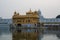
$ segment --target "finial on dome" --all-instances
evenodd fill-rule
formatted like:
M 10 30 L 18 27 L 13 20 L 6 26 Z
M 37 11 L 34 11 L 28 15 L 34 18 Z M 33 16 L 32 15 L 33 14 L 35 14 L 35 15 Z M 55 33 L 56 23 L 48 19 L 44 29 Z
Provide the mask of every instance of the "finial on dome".
M 13 13 L 16 14 L 16 11 Z

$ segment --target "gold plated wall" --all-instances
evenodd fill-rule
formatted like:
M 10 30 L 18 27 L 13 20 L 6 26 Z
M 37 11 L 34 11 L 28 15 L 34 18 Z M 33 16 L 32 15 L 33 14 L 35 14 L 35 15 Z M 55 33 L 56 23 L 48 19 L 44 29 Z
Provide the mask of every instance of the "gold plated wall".
M 19 13 L 14 12 L 14 14 L 12 18 L 13 19 L 13 23 L 16 24 L 35 24 L 39 22 L 39 18 L 38 13 L 37 11 L 32 12 L 31 10 L 28 12 L 26 12 L 26 15 L 19 15 Z

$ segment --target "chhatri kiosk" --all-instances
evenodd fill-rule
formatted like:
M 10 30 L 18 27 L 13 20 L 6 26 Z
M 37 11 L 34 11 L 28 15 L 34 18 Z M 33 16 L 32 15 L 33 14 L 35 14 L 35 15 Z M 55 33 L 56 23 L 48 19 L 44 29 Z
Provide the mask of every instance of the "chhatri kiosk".
M 16 29 L 15 28 L 15 32 L 11 33 L 13 34 L 12 38 L 13 36 L 13 40 L 39 40 L 39 34 L 40 34 L 39 30 L 40 24 L 39 19 L 39 15 L 38 11 L 34 11 L 33 13 L 30 9 L 30 11 L 26 12 L 26 15 L 19 15 L 19 13 L 15 12 L 14 13 L 13 18 L 12 16 L 13 24 L 14 25 L 16 26 L 14 26 Z

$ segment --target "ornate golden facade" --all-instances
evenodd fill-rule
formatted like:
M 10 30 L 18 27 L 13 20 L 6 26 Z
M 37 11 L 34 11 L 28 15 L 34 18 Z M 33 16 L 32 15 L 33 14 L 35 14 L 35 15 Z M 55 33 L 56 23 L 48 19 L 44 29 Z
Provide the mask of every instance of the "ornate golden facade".
M 39 22 L 39 18 L 38 13 L 37 11 L 32 12 L 31 10 L 28 12 L 26 12 L 26 15 L 19 15 L 19 13 L 14 12 L 14 14 L 12 18 L 13 19 L 13 23 L 16 24 L 35 24 Z

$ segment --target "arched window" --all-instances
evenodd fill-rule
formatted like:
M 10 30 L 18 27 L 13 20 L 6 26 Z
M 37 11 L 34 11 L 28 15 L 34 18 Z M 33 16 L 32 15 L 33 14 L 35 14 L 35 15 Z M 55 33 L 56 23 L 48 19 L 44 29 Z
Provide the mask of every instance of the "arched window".
M 30 22 L 30 20 L 27 21 Z

